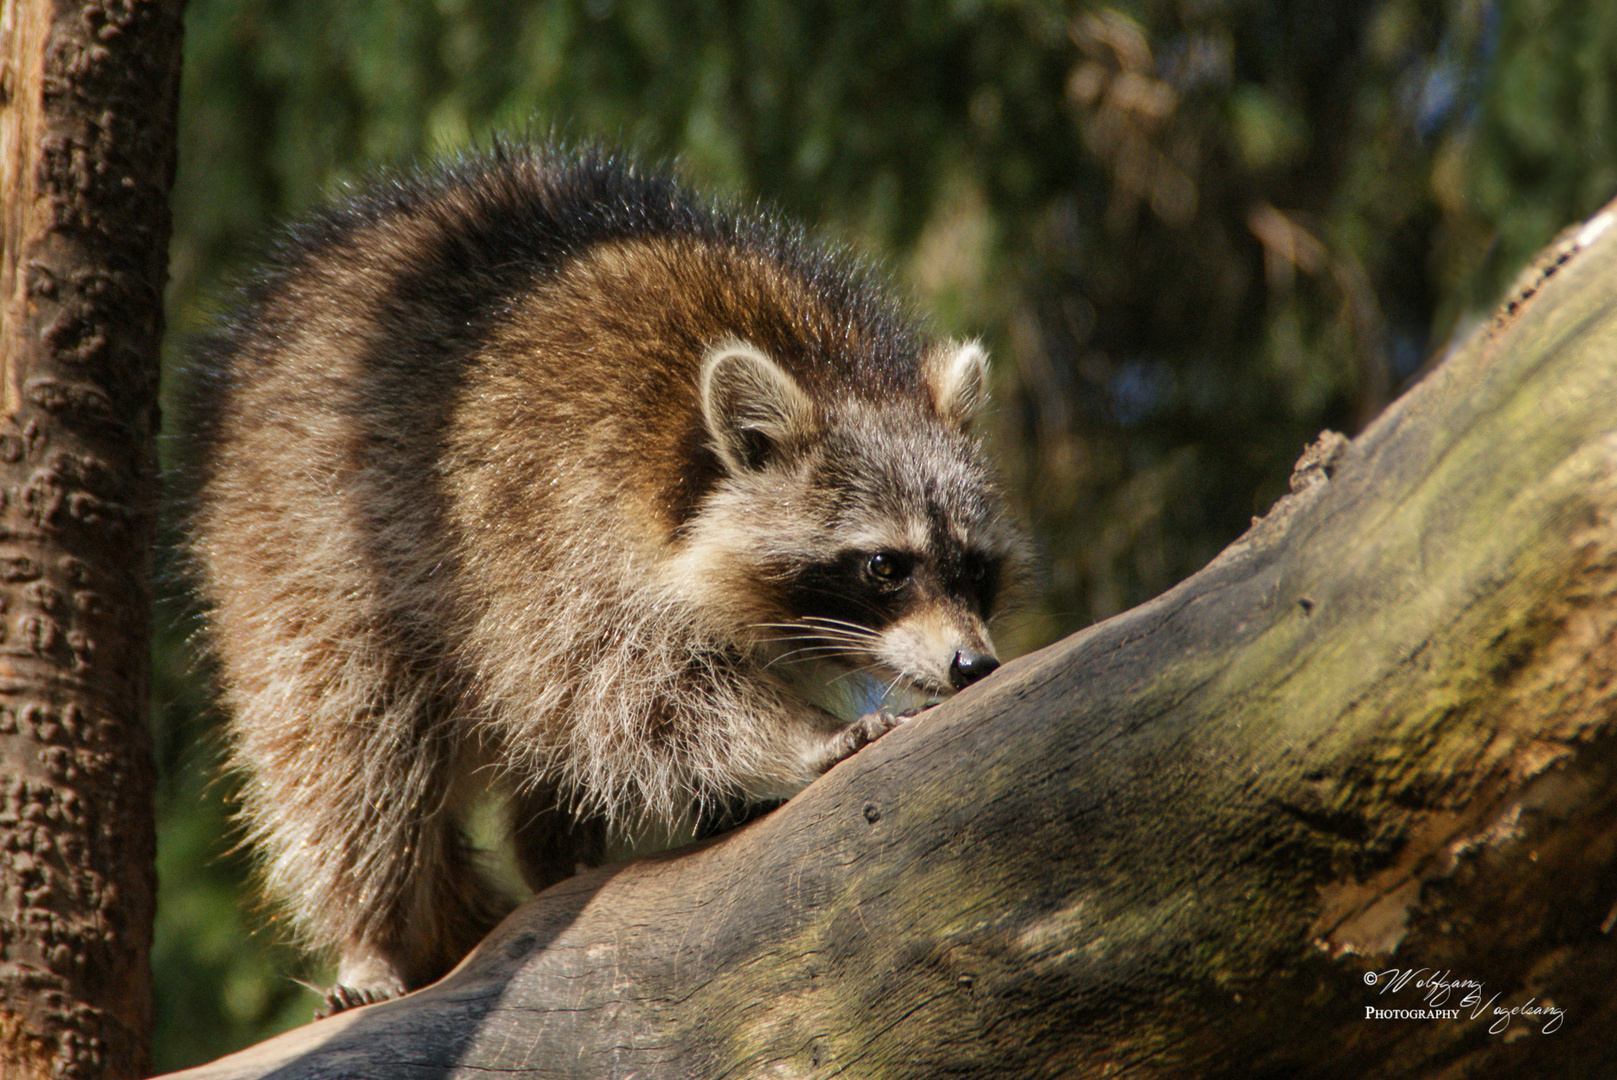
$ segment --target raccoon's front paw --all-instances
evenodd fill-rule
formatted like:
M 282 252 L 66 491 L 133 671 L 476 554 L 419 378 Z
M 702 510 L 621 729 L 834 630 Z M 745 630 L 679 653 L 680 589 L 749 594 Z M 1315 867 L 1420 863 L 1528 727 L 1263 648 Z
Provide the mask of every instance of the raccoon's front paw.
M 340 984 L 334 984 L 326 990 L 321 1004 L 315 1012 L 315 1020 L 324 1019 L 351 1008 L 355 1008 L 391 999 L 402 995 L 402 990 L 379 987 L 354 988 Z
M 866 715 L 832 736 L 824 747 L 816 766 L 818 772 L 823 773 L 905 722 L 909 717 L 886 710 Z

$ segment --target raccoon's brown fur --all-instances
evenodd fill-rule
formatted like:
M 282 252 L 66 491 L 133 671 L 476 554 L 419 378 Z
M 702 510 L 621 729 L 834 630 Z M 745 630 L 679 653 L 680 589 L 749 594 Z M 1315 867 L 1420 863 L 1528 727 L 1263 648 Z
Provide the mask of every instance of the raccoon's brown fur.
M 968 428 L 983 393 L 983 355 L 976 345 L 929 342 L 867 272 L 761 213 L 716 210 L 665 175 L 598 154 L 503 147 L 432 173 L 388 180 L 294 229 L 221 331 L 197 349 L 190 406 L 197 485 L 189 530 L 227 704 L 247 832 L 262 854 L 266 884 L 306 943 L 340 955 L 335 1007 L 414 989 L 449 969 L 513 902 L 485 879 L 462 830 L 482 796 L 502 796 L 518 866 L 533 890 L 633 848 L 677 843 L 731 808 L 786 798 L 893 721 L 864 714 L 937 700 L 996 665 L 985 625 L 1025 567 L 1025 543 Z

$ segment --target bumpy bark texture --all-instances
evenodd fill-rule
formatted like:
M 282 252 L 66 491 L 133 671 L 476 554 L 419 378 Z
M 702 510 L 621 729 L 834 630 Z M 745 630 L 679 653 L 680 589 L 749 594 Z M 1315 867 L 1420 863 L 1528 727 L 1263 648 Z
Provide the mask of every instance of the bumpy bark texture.
M 149 654 L 149 557 L 155 501 L 156 388 L 179 65 L 181 0 L 5 0 L 0 21 L 0 168 L 3 172 L 0 280 L 0 809 L 0 1077 L 124 1077 L 140 1075 L 146 1064 L 151 1014 L 149 954 L 154 889 L 150 754 L 146 718 Z
M 775 813 L 704 847 L 575 877 L 522 907 L 446 980 L 410 997 L 344 1014 L 184 1075 L 191 1077 L 474 1077 L 493 1071 L 544 1077 L 1470 1077 L 1610 1075 L 1617 1018 L 1617 470 L 1617 231 L 1605 213 L 1550 251 L 1495 320 L 1352 442 L 1328 434 L 1300 462 L 1290 496 L 1203 571 L 1156 600 L 1024 659 L 854 756 Z M 1454 1017 L 1371 1019 L 1366 1010 L 1456 1009 Z

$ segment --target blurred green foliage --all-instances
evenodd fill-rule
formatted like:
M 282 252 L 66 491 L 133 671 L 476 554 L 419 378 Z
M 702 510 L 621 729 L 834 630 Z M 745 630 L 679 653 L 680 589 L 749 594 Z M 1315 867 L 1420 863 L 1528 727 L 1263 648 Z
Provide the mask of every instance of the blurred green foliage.
M 500 130 L 606 140 L 654 157 L 678 156 L 692 181 L 730 194 L 759 194 L 890 265 L 948 331 L 983 335 L 998 358 L 995 440 L 1047 554 L 1044 602 L 1004 634 L 1025 649 L 1149 598 L 1201 566 L 1284 491 L 1292 459 L 1322 427 L 1355 431 L 1474 322 L 1520 266 L 1561 227 L 1593 211 L 1617 185 L 1617 8 L 1591 0 L 1149 0 L 1100 5 L 1008 0 L 692 0 L 679 4 L 634 0 L 190 0 L 169 314 L 176 341 L 200 328 L 273 226 L 377 165 L 458 150 Z M 188 607 L 173 584 L 160 635 L 155 715 L 161 768 L 158 1066 L 171 1069 L 216 1056 L 307 1018 L 314 997 L 294 980 L 321 978 L 263 929 L 243 891 L 247 857 L 229 851 L 227 782 L 214 780 L 214 721 L 187 645 Z M 182 380 L 173 349 L 169 388 Z

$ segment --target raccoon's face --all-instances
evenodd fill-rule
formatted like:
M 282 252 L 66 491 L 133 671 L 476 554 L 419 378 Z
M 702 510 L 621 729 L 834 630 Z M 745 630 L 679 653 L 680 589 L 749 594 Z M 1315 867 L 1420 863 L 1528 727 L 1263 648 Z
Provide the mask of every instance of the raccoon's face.
M 1026 571 L 1027 546 L 968 427 L 983 399 L 985 356 L 975 344 L 942 348 L 928 359 L 924 392 L 886 404 L 852 401 L 815 402 L 769 357 L 741 342 L 715 348 L 703 368 L 702 401 L 709 434 L 727 475 L 704 506 L 692 543 L 722 549 L 722 556 L 707 559 L 704 585 L 725 602 L 767 663 L 829 711 L 848 720 L 881 707 L 903 709 L 934 703 L 990 673 L 1000 664 L 987 626 Z

